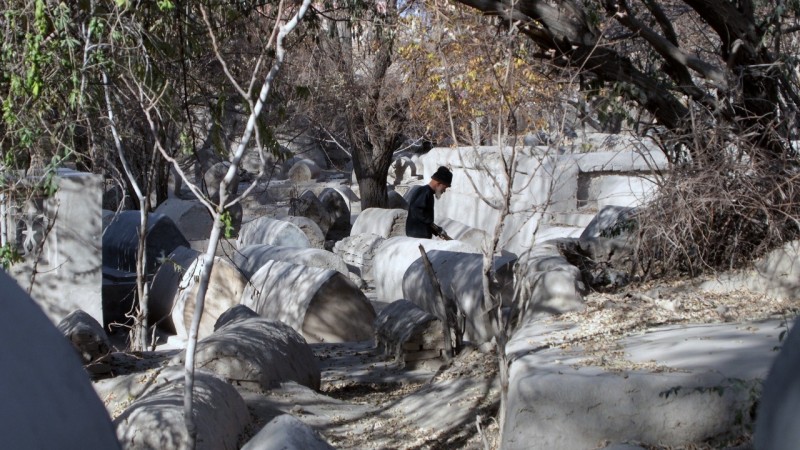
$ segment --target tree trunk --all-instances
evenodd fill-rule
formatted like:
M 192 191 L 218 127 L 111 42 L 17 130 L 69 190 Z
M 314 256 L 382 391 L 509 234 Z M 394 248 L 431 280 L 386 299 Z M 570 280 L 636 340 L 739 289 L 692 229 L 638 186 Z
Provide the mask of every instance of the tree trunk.
M 368 171 L 355 171 L 359 186 L 362 209 L 373 208 L 371 207 L 385 208 L 388 202 L 387 191 L 387 178 L 388 168 L 383 172 L 383 176 L 373 168 Z

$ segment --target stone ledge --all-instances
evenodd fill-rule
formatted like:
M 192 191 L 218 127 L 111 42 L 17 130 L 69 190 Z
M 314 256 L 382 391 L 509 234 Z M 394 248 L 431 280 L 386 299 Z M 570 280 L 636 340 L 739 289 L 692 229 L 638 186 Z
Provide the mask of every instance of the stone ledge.
M 590 358 L 581 344 L 568 348 L 552 348 L 552 342 L 566 342 L 578 324 L 529 321 L 515 335 L 506 348 L 511 360 L 509 396 L 503 440 L 503 449 L 528 448 L 527 443 L 536 441 L 545 449 L 594 448 L 606 441 L 680 446 L 717 439 L 723 441 L 749 432 L 762 383 L 777 352 L 773 351 L 783 328 L 779 319 L 761 322 L 743 323 L 673 325 L 654 329 L 618 340 L 618 351 L 608 357 L 621 359 L 616 365 Z

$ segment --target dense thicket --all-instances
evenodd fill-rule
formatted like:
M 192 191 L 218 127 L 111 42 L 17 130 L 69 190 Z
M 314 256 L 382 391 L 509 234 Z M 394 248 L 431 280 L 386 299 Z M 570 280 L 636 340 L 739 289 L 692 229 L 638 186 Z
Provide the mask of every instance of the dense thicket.
M 799 234 L 800 200 L 795 190 L 799 156 L 791 141 L 796 140 L 800 99 L 797 58 L 800 3 L 796 1 L 720 0 L 610 0 L 606 1 L 544 0 L 497 1 L 493 0 L 456 0 L 488 14 L 498 16 L 537 43 L 540 59 L 581 72 L 584 91 L 604 90 L 613 101 L 634 103 L 648 112 L 653 119 L 645 123 L 655 131 L 672 163 L 670 178 L 664 178 L 660 196 L 648 211 L 641 214 L 645 266 L 667 270 L 696 270 L 735 266 Z M 647 131 L 637 122 L 640 131 Z

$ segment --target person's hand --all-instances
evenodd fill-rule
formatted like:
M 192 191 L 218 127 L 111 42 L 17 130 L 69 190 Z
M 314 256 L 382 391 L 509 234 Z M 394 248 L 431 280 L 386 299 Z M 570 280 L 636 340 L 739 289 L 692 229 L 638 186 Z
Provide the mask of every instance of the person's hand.
M 442 227 L 439 226 L 435 224 L 431 224 L 432 233 L 436 236 L 438 236 L 442 235 L 443 231 Z

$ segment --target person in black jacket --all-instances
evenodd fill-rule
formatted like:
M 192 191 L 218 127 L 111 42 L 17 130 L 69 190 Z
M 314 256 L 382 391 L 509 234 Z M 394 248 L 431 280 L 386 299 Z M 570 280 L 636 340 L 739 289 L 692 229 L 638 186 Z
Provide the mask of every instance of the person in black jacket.
M 423 238 L 430 239 L 433 235 L 440 236 L 444 235 L 442 228 L 434 223 L 434 198 L 438 199 L 451 185 L 453 174 L 448 168 L 442 166 L 434 173 L 428 185 L 421 186 L 414 191 L 409 199 L 408 214 L 406 224 L 406 235 L 410 237 Z

